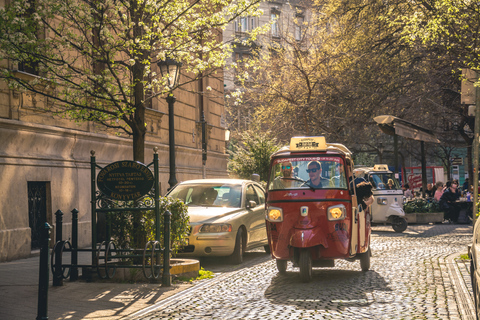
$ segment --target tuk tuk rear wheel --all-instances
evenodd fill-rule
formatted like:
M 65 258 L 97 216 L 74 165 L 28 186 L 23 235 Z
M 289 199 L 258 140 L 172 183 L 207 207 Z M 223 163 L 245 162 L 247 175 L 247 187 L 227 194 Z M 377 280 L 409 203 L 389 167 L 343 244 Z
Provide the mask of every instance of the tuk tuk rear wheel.
M 299 260 L 300 276 L 302 282 L 310 282 L 312 279 L 312 260 L 310 252 L 308 249 L 302 249 L 300 252 Z
M 366 252 L 361 254 L 360 261 L 361 270 L 365 272 L 369 270 L 370 266 L 370 260 L 371 254 L 370 247 Z
M 392 227 L 396 233 L 401 233 L 407 229 L 408 224 L 405 218 L 401 217 L 395 216 L 392 221 Z
M 287 260 L 276 259 L 276 263 L 277 269 L 280 274 L 284 274 L 286 273 L 287 265 Z

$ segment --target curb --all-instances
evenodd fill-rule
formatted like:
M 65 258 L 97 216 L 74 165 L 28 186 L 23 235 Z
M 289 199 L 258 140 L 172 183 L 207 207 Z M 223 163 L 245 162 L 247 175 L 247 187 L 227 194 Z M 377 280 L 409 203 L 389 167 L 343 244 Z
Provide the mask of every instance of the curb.
M 457 302 L 457 306 L 462 319 L 472 320 L 476 319 L 475 313 L 476 313 L 471 293 L 469 291 L 465 283 L 464 278 L 457 264 L 456 258 L 458 258 L 461 253 L 455 253 L 450 255 L 445 258 L 446 264 L 455 294 L 455 298 Z

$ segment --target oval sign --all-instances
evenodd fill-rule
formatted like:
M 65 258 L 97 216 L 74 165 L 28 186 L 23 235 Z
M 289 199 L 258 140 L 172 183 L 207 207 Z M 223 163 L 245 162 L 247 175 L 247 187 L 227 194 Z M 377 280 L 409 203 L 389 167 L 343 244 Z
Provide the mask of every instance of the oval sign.
M 146 194 L 152 189 L 154 181 L 154 177 L 149 168 L 140 162 L 130 161 L 119 161 L 110 164 L 103 168 L 99 173 L 97 177 L 97 185 L 100 191 L 102 192 L 111 199 L 123 201 L 134 200 L 139 198 Z

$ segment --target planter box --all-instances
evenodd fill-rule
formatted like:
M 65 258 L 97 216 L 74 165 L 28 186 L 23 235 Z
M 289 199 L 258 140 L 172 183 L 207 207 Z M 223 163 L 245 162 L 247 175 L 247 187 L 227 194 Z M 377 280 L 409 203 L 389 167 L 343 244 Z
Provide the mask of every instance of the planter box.
M 200 269 L 200 261 L 193 259 L 186 259 L 172 258 L 170 261 L 170 275 L 184 276 L 189 278 L 193 277 L 197 277 Z M 125 268 L 117 267 L 114 276 L 108 281 L 117 282 L 149 282 L 150 280 L 144 277 L 143 268 Z M 92 271 L 92 276 L 98 277 L 96 271 Z M 150 269 L 147 269 L 147 276 L 151 273 Z M 158 281 L 161 281 L 162 277 L 162 273 L 161 272 Z M 101 267 L 105 267 L 102 264 Z M 104 272 L 102 269 L 102 275 Z M 113 270 L 110 270 L 111 273 Z
M 422 224 L 435 223 L 439 223 L 443 222 L 444 218 L 444 213 L 442 212 L 435 212 L 433 213 L 406 213 L 405 215 L 406 221 L 407 219 L 408 224 Z

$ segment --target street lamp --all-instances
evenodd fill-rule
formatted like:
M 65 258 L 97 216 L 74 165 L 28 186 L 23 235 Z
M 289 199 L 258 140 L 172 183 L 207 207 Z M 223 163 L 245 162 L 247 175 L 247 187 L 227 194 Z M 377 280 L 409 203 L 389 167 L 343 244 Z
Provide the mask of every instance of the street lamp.
M 378 146 L 379 156 L 379 163 L 382 164 L 383 160 L 383 155 L 384 147 L 382 142 L 380 142 Z
M 182 64 L 172 59 L 165 59 L 167 60 L 160 61 L 156 64 L 159 66 L 162 78 L 167 77 L 167 86 L 169 87 L 170 91 L 166 99 L 168 104 L 169 120 L 169 136 L 170 176 L 168 181 L 169 185 L 169 190 L 174 187 L 177 183 L 175 169 L 175 141 L 174 132 L 175 134 L 174 125 L 174 106 L 175 98 L 172 91 L 178 84 L 179 77 Z

